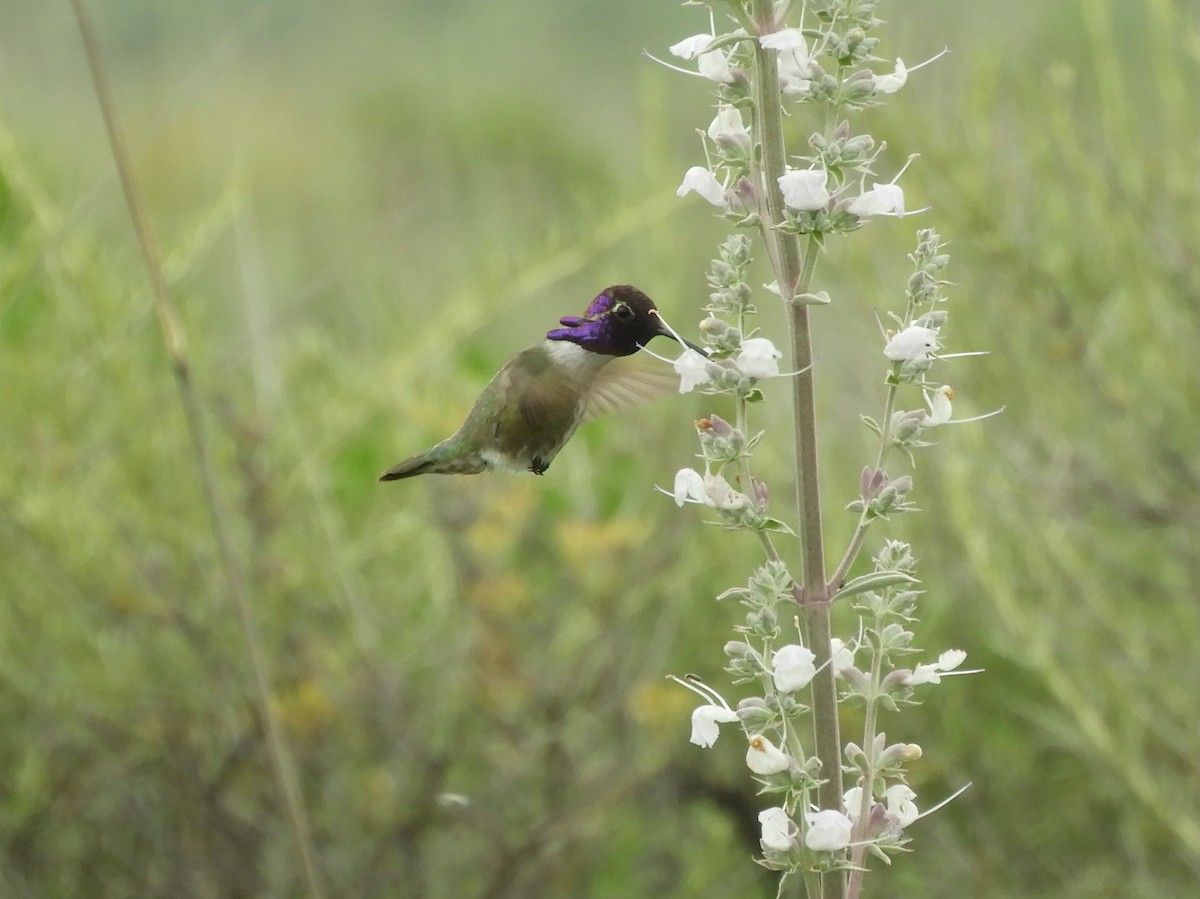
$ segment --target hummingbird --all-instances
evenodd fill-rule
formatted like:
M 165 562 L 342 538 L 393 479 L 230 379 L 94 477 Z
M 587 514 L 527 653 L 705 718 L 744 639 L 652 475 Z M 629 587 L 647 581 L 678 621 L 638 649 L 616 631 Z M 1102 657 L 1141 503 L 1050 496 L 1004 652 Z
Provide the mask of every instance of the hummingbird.
M 608 287 L 592 300 L 582 317 L 567 316 L 538 343 L 512 357 L 484 388 L 458 431 L 435 446 L 388 469 L 379 477 L 382 482 L 426 474 L 474 474 L 499 468 L 543 474 L 580 424 L 600 414 L 629 407 L 660 393 L 666 384 L 678 383 L 668 368 L 657 374 L 610 366 L 618 357 L 632 356 L 656 336 L 665 335 L 707 356 L 705 349 L 677 335 L 663 320 L 652 300 L 640 290 L 627 284 Z

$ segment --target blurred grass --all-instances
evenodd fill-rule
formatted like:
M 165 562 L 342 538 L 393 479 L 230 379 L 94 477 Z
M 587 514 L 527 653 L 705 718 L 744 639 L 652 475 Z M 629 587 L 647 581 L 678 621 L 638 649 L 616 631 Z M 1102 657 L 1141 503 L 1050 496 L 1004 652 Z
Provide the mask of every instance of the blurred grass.
M 610 282 L 644 285 L 679 325 L 698 315 L 702 269 L 723 230 L 700 207 L 672 197 L 679 173 L 699 155 L 691 130 L 707 123 L 705 89 L 640 59 L 701 26 L 695 12 L 660 4 L 526 2 L 459 9 L 378 3 L 94 5 L 193 352 L 236 529 L 332 895 L 768 896 L 774 890 L 750 861 L 757 805 L 732 742 L 704 754 L 685 743 L 690 702 L 661 677 L 693 669 L 720 684 L 718 652 L 735 614 L 710 598 L 745 577 L 753 548 L 680 516 L 649 491 L 692 457 L 689 421 L 712 406 L 690 397 L 583 429 L 544 480 L 489 477 L 376 486 L 378 469 L 453 429 L 486 378 L 513 351 Z M 862 361 L 875 310 L 899 295 L 914 226 L 931 224 L 953 243 L 952 347 L 993 353 L 946 369 L 964 415 L 1008 404 L 1003 417 L 947 431 L 916 472 L 924 515 L 898 521 L 891 532 L 916 544 L 927 585 L 923 645 L 965 647 L 988 674 L 949 682 L 919 711 L 887 724 L 889 735 L 925 745 L 914 783 L 925 805 L 970 779 L 975 788 L 914 830 L 916 852 L 869 880 L 877 896 L 1189 896 L 1200 873 L 1200 736 L 1196 715 L 1200 510 L 1198 340 L 1200 22 L 1193 7 L 1167 0 L 1081 0 L 1060 4 L 887 4 L 884 52 L 915 61 L 949 43 L 954 52 L 866 120 L 896 162 L 923 153 L 905 179 L 911 206 L 935 206 L 920 222 L 884 223 L 830 249 L 819 273 L 840 302 L 819 316 L 830 530 L 836 535 L 869 441 L 855 417 L 879 404 L 878 371 Z M 298 890 L 288 835 L 270 780 L 233 613 L 224 595 L 183 427 L 65 3 L 0 7 L 0 597 L 0 896 L 274 896 Z M 787 446 L 764 446 L 760 468 L 786 509 Z M 786 433 L 787 398 L 777 390 L 760 414 L 775 435 Z

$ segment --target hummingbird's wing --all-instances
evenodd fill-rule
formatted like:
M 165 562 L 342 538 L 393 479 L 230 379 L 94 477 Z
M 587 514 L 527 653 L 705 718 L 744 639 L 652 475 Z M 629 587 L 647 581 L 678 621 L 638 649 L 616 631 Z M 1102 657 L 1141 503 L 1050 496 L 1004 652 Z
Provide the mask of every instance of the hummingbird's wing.
M 640 355 L 616 358 L 598 372 L 589 391 L 582 421 L 587 422 L 600 416 L 633 409 L 665 396 L 678 392 L 680 378 L 668 364 L 648 356 Z
M 535 346 L 519 353 L 510 360 L 485 388 L 470 413 L 460 433 L 467 444 L 492 451 L 512 467 L 522 468 L 551 461 L 578 424 L 583 387 L 575 373 L 559 371 L 542 346 Z

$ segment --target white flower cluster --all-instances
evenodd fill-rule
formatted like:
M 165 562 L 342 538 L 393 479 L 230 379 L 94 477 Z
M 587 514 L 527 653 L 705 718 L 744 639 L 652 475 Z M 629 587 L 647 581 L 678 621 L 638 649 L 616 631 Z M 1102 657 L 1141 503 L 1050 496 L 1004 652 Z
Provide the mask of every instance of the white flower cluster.
M 734 383 L 746 379 L 768 379 L 780 376 L 779 364 L 782 354 L 769 339 L 756 337 L 744 340 L 738 352 L 732 359 L 721 362 L 715 361 L 692 349 L 686 349 L 673 363 L 676 374 L 680 377 L 679 393 L 687 393 L 701 387 L 708 387 L 714 390 L 721 390 L 730 384 L 729 374 L 742 376 L 733 378 Z

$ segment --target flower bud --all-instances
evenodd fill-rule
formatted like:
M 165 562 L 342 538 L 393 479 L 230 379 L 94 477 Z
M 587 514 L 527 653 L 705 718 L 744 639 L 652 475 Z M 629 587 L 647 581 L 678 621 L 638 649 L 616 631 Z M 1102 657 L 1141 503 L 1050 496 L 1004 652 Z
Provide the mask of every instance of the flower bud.
M 760 731 L 769 726 L 776 716 L 773 710 L 769 708 L 761 697 L 750 697 L 740 701 L 737 706 L 736 712 L 741 723 L 748 729 L 752 731 Z
M 842 668 L 840 673 L 854 692 L 866 695 L 870 688 L 870 678 L 863 672 L 854 665 L 849 665 Z
M 747 177 L 741 177 L 735 183 L 733 188 L 735 196 L 745 210 L 753 210 L 757 207 L 758 195 L 753 183 Z M 749 227 L 758 221 L 760 217 L 757 212 L 750 212 L 737 221 L 747 223 L 744 227 Z
M 903 444 L 915 437 L 923 428 L 926 415 L 926 411 L 921 409 L 907 411 L 903 410 L 894 413 L 891 423 L 892 440 L 897 444 Z
M 843 146 L 843 159 L 860 158 L 864 158 L 869 155 L 875 145 L 874 138 L 868 134 L 862 134 L 847 139 Z
M 882 469 L 875 469 L 865 466 L 860 473 L 860 495 L 865 502 L 874 499 L 888 482 L 888 477 Z
M 757 636 L 773 636 L 777 630 L 777 623 L 778 617 L 774 608 L 768 606 L 746 613 L 746 624 L 749 631 Z
M 916 561 L 911 552 L 911 547 L 904 541 L 888 540 L 873 558 L 876 570 L 883 571 L 894 571 L 911 572 L 915 570 Z
M 731 659 L 735 660 L 747 658 L 757 660 L 757 655 L 754 649 L 747 643 L 740 641 L 728 641 L 724 647 L 725 654 Z
M 885 625 L 878 633 L 880 651 L 885 653 L 893 651 L 906 651 L 911 647 L 914 634 L 896 622 L 892 622 Z
M 695 422 L 703 456 L 708 462 L 719 463 L 729 462 L 741 457 L 745 450 L 746 441 L 743 433 L 715 414 Z
M 887 674 L 880 683 L 879 690 L 880 694 L 888 694 L 896 691 L 905 688 L 913 672 L 909 669 L 895 669 Z
M 729 423 L 716 414 L 712 414 L 706 419 L 701 419 L 708 422 L 707 430 L 709 430 L 716 436 L 728 438 L 740 433 Z
M 905 755 L 909 744 L 897 743 L 886 747 L 880 754 L 877 760 L 877 766 L 881 768 L 893 767 L 905 760 Z
M 850 766 L 865 771 L 869 766 L 869 761 L 864 751 L 855 742 L 851 741 L 846 744 L 844 751 L 844 755 Z
M 757 478 L 752 476 L 751 481 L 752 495 L 757 505 L 760 510 L 765 510 L 768 505 L 770 496 L 768 487 L 764 482 Z
M 911 476 L 905 475 L 890 481 L 880 490 L 877 497 L 870 502 L 870 508 L 877 515 L 884 516 L 897 509 L 903 509 L 905 495 L 911 491 L 913 484 Z

